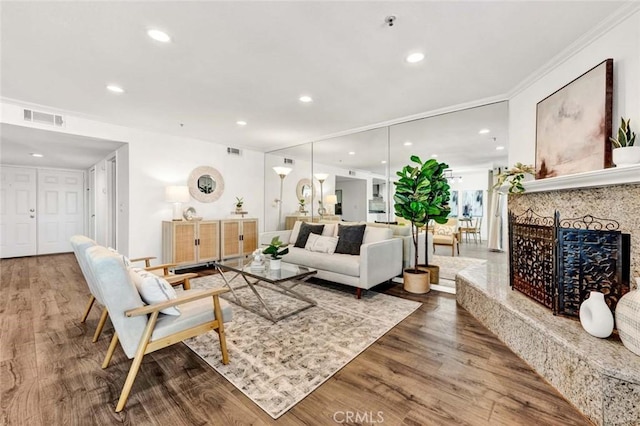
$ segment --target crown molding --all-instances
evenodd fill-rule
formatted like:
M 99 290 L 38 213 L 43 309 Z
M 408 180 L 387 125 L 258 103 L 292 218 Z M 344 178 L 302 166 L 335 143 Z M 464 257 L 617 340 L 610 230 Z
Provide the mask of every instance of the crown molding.
M 573 57 L 595 41 L 611 30 L 618 24 L 628 19 L 636 12 L 640 11 L 640 3 L 636 2 L 630 2 L 620 7 L 620 8 L 574 42 L 529 76 L 507 93 L 507 99 L 511 99 L 535 83 L 556 68 Z

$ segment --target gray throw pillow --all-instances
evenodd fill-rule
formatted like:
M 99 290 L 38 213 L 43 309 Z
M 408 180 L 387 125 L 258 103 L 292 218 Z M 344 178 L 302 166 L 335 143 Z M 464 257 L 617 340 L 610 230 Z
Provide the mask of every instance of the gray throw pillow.
M 360 225 L 352 225 L 346 226 L 338 224 L 338 243 L 335 252 L 336 253 L 355 255 L 359 255 L 364 235 L 366 224 Z
M 317 225 L 313 225 L 308 223 L 301 223 L 300 230 L 298 236 L 294 245 L 294 247 L 304 248 L 311 233 L 321 235 L 324 228 L 324 224 Z

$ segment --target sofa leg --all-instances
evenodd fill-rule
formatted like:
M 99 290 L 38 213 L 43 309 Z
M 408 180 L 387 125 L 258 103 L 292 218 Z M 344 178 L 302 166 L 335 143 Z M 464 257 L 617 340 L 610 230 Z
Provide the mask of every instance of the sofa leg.
M 356 288 L 356 297 L 357 299 L 361 299 L 362 291 L 362 289 L 360 288 Z

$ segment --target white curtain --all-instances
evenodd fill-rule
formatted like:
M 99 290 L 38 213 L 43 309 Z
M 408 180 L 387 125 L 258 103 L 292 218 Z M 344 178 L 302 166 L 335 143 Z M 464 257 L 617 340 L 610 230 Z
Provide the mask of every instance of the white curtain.
M 498 191 L 493 191 L 492 195 L 491 210 L 489 217 L 488 244 L 488 249 L 494 251 L 503 251 L 503 216 L 502 218 L 503 205 L 506 195 Z

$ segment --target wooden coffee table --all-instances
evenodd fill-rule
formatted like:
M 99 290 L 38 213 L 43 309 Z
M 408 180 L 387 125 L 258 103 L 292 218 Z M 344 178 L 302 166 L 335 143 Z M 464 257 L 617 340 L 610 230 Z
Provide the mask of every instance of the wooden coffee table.
M 215 267 L 221 274 L 225 282 L 225 287 L 229 288 L 238 305 L 275 323 L 290 316 L 317 305 L 315 301 L 293 290 L 297 286 L 317 272 L 317 270 L 283 262 L 281 264 L 281 269 L 275 270 L 270 269 L 267 261 L 264 270 L 255 270 L 250 267 L 251 260 L 241 259 L 215 262 Z M 276 317 L 256 288 L 260 283 L 268 283 L 274 285 L 268 289 L 307 303 L 304 306 Z M 263 309 L 257 309 L 243 302 L 234 290 L 250 287 Z M 230 284 L 239 276 L 243 278 L 246 284 L 236 286 Z M 235 276 L 228 280 L 222 272 L 226 270 L 236 272 Z

